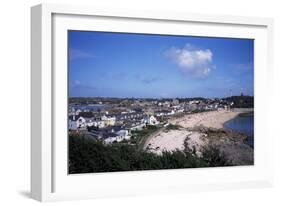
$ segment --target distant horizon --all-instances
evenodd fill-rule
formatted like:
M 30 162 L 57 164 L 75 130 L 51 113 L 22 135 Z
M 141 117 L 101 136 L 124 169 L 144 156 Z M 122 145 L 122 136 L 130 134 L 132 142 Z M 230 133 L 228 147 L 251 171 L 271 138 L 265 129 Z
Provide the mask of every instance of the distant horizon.
M 184 36 L 174 36 L 142 34 L 136 34 L 105 32 L 79 31 L 69 31 L 68 36 L 69 42 L 68 46 L 69 84 L 69 97 L 92 98 L 96 97 L 105 98 L 128 98 L 159 99 L 192 98 L 196 97 L 207 98 L 223 98 L 231 96 L 238 96 L 242 93 L 246 96 L 254 96 L 254 41 L 250 39 L 225 38 Z
M 70 96 L 67 98 L 109 98 L 126 99 L 194 99 L 199 98 L 210 99 L 214 99 L 218 98 L 219 99 L 231 97 L 242 97 L 240 96 L 249 97 L 254 97 L 253 95 L 249 95 L 243 94 L 244 95 L 239 94 L 241 95 L 236 95 L 220 97 L 205 97 L 201 96 L 187 97 L 162 97 L 158 98 L 148 97 L 122 97 L 106 96 L 91 96 L 93 97 L 87 96 Z

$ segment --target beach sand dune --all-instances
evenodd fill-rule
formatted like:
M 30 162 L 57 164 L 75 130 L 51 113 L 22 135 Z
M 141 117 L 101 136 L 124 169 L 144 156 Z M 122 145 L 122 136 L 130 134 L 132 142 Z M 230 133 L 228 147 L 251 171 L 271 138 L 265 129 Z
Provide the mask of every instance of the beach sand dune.
M 222 129 L 224 123 L 237 116 L 240 112 L 228 111 L 213 111 L 209 112 L 205 112 L 193 114 L 189 114 L 179 118 L 175 119 L 171 119 L 169 122 L 170 124 L 182 126 L 180 129 L 175 129 L 167 130 L 165 129 L 151 137 L 145 146 L 145 150 L 160 154 L 164 151 L 173 151 L 178 150 L 182 151 L 185 149 L 184 145 L 185 141 L 190 149 L 195 148 L 200 157 L 200 148 L 208 143 L 207 134 L 193 130 L 193 128 L 200 126 L 217 129 Z
M 198 132 L 188 131 L 185 129 L 181 129 L 177 130 L 174 130 L 164 131 L 160 133 L 152 138 L 151 139 L 146 147 L 146 149 L 155 153 L 160 154 L 164 151 L 168 151 L 169 152 L 177 150 L 183 151 L 185 149 L 184 144 L 185 140 L 186 142 L 187 140 L 188 146 L 191 150 L 194 146 L 195 147 L 197 151 L 203 144 L 204 146 L 204 134 Z
M 193 133 L 192 132 L 185 130 L 173 130 L 169 131 L 164 131 L 159 134 L 158 134 L 152 138 L 151 139 L 148 144 L 146 149 L 156 153 L 161 155 L 162 151 L 166 151 L 183 150 L 184 148 L 184 140 L 185 140 L 187 136 L 188 136 Z
M 173 124 L 179 125 L 185 128 L 192 128 L 198 126 L 202 126 L 212 128 L 219 129 L 223 128 L 223 124 L 231 119 L 235 118 L 240 112 L 228 111 L 225 110 L 221 111 L 215 111 L 205 112 L 193 114 L 189 114 L 179 118 L 175 119 L 171 119 L 168 123 Z

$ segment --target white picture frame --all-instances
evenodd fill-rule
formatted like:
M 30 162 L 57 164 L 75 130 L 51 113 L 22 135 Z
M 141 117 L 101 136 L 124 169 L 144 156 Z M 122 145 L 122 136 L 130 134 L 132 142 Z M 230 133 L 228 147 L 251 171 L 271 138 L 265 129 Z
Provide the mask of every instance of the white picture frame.
M 166 12 L 164 13 L 144 11 L 121 10 L 50 4 L 41 4 L 31 8 L 31 68 L 32 78 L 31 92 L 32 96 L 31 103 L 32 112 L 31 117 L 31 197 L 40 201 L 46 201 L 76 199 L 160 193 L 199 191 L 207 191 L 217 189 L 234 189 L 250 187 L 267 187 L 273 185 L 273 134 L 270 130 L 270 126 L 267 120 L 270 114 L 268 109 L 274 103 L 270 102 L 270 92 L 272 87 L 273 69 L 273 19 L 265 18 L 226 16 Z M 249 166 L 222 168 L 186 169 L 157 171 L 119 172 L 112 174 L 98 174 L 68 175 L 66 166 L 67 148 L 67 137 L 64 129 L 67 124 L 66 114 L 67 108 L 65 104 L 67 96 L 67 66 L 66 33 L 67 29 L 88 30 L 95 30 L 142 33 L 175 34 L 245 38 L 255 38 L 255 133 L 259 135 L 255 139 L 255 166 Z M 187 31 L 188 26 L 193 31 Z M 167 30 L 167 26 L 174 29 Z M 267 88 L 262 86 L 267 84 Z M 262 140 L 262 136 L 267 138 Z

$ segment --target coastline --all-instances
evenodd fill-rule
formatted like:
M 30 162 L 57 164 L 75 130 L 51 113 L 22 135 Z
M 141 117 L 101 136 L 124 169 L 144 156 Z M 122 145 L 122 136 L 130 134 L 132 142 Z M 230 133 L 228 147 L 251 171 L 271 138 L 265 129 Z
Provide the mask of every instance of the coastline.
M 240 114 L 245 112 L 239 111 L 227 111 L 224 110 L 220 111 L 215 111 L 205 112 L 193 114 L 188 114 L 182 117 L 168 121 L 171 124 L 179 125 L 185 128 L 192 128 L 200 126 L 203 126 L 209 128 L 222 129 L 224 124 L 225 123 L 230 120 L 233 119 Z
M 171 128 L 167 127 L 163 129 L 155 135 L 150 137 L 144 146 L 144 150 L 160 155 L 164 152 L 170 152 L 178 150 L 183 151 L 187 149 L 196 151 L 196 155 L 200 157 L 202 148 L 212 145 L 219 147 L 222 151 L 228 155 L 230 159 L 238 165 L 246 165 L 253 164 L 253 149 L 244 143 L 246 135 L 230 131 L 226 131 L 223 127 L 225 123 L 235 118 L 240 114 L 245 113 L 245 111 L 236 110 L 230 111 L 222 110 L 224 111 L 217 111 L 205 112 L 193 114 L 189 114 L 169 121 L 169 125 L 177 125 L 179 128 Z
M 254 125 L 253 121 L 254 117 L 254 112 L 246 112 L 240 114 L 233 119 L 230 120 L 224 123 L 224 130 L 229 131 L 234 131 L 238 132 L 247 136 L 247 137 L 244 142 L 244 143 L 248 145 L 252 148 L 254 148 Z

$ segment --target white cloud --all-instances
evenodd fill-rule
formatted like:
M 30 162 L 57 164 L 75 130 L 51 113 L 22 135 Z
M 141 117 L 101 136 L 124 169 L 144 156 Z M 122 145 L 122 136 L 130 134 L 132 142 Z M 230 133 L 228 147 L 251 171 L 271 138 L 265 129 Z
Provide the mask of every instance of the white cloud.
M 189 44 L 188 44 L 183 48 L 171 48 L 167 53 L 167 54 L 173 61 L 184 75 L 191 76 L 199 78 L 203 78 L 208 76 L 214 66 L 212 65 L 213 55 L 212 51 L 208 49 L 203 50 L 199 49 L 196 49 Z

